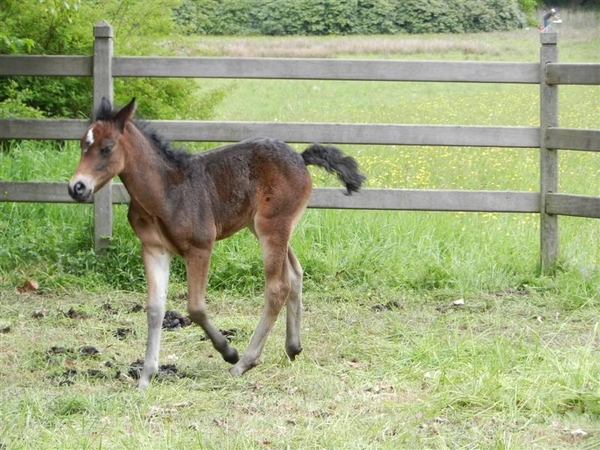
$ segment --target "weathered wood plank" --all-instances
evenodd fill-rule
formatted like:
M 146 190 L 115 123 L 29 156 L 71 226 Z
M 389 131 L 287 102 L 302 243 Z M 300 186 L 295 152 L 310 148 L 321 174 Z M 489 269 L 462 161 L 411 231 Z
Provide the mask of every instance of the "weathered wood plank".
M 0 119 L 0 139 L 42 139 L 79 140 L 83 135 L 89 125 L 89 120 L 63 119 Z
M 114 75 L 122 77 L 177 77 L 222 78 L 293 79 L 408 81 L 478 82 L 491 83 L 519 83 L 538 84 L 540 79 L 539 65 L 534 63 L 432 61 L 346 60 L 307 58 L 296 59 L 286 58 L 251 58 L 199 57 L 195 58 L 169 57 L 115 57 L 114 62 Z
M 550 63 L 546 65 L 546 83 L 553 85 L 559 84 L 582 85 L 600 85 L 600 63 Z
M 540 209 L 539 202 L 539 194 L 534 192 L 504 191 L 471 191 L 449 190 L 413 190 L 391 189 L 366 189 L 351 196 L 342 195 L 345 190 L 334 188 L 319 188 L 313 190 L 313 194 L 308 207 L 315 208 L 357 209 L 372 210 L 409 210 L 432 211 L 481 212 L 503 212 L 538 213 Z
M 537 64 L 528 63 L 427 61 L 340 60 L 324 59 L 254 58 L 191 58 L 169 57 L 113 57 L 114 76 L 131 77 L 188 77 L 213 78 L 313 79 L 403 81 L 437 81 L 460 82 L 513 83 L 535 84 L 539 82 L 539 72 Z M 90 56 L 1 55 L 0 60 L 0 76 L 28 75 L 51 76 L 92 76 L 93 60 Z
M 0 55 L 0 76 L 36 75 L 41 76 L 70 76 L 87 77 L 92 76 L 92 57 L 88 56 L 31 56 Z
M 546 212 L 550 214 L 592 218 L 600 218 L 600 197 L 595 197 L 579 195 L 567 194 L 548 193 L 545 198 L 546 204 Z
M 130 197 L 127 191 L 122 183 L 112 183 L 112 204 L 128 204 L 130 201 Z
M 32 202 L 55 203 L 72 203 L 73 201 L 68 194 L 67 189 L 67 183 L 55 182 L 10 182 L 0 181 L 0 201 L 5 202 Z
M 103 97 L 113 103 L 113 73 L 112 69 L 113 53 L 113 27 L 104 20 L 94 25 L 94 42 L 93 95 L 94 111 L 100 107 Z M 94 195 L 94 232 L 95 248 L 97 252 L 102 252 L 108 247 L 113 225 L 112 190 L 112 181 L 109 181 L 103 188 Z
M 540 149 L 540 193 L 541 197 L 540 206 L 540 264 L 543 273 L 547 274 L 555 267 L 558 256 L 558 220 L 556 216 L 548 213 L 545 209 L 545 196 L 549 193 L 558 191 L 558 152 L 546 146 L 548 129 L 558 126 L 558 87 L 547 83 L 547 73 L 544 69 L 547 65 L 558 61 L 557 34 L 553 32 L 541 32 L 540 39 L 542 46 L 540 52 L 540 69 L 541 73 L 540 92 L 540 132 L 541 136 Z
M 151 121 L 152 125 L 168 139 L 182 141 L 230 142 L 258 136 L 267 136 L 291 142 L 329 142 L 343 144 L 419 145 L 444 146 L 507 147 L 532 148 L 539 147 L 539 129 L 535 127 L 498 127 L 476 126 L 372 124 L 282 123 L 260 122 L 214 122 L 192 121 Z
M 67 191 L 67 185 L 64 183 L 18 182 L 8 181 L 0 181 L 0 201 L 5 202 L 29 202 L 52 203 L 63 203 L 71 201 Z
M 169 57 L 114 57 L 114 76 L 131 77 L 184 77 L 217 78 L 310 79 L 404 81 L 437 81 L 460 82 L 513 83 L 539 84 L 539 72 L 537 64 L 527 63 L 428 61 L 341 60 L 321 59 L 253 58 L 191 58 Z M 2 55 L 0 59 L 0 76 L 23 75 L 58 76 L 92 76 L 93 60 L 91 56 L 53 56 L 31 55 L 26 56 Z
M 573 129 L 567 128 L 549 128 L 546 132 L 546 148 L 559 149 L 580 150 L 587 151 L 600 151 L 600 130 Z
M 53 203 L 75 203 L 73 199 L 68 195 L 68 183 L 64 182 L 22 182 L 0 181 L 0 202 L 30 202 Z M 113 196 L 113 204 L 121 204 L 129 202 L 129 196 L 123 185 L 119 183 L 115 183 L 112 188 Z
M 429 125 L 295 123 L 247 122 L 179 121 L 149 121 L 158 131 L 169 139 L 179 141 L 234 142 L 252 137 L 267 136 L 291 142 L 307 143 L 314 142 L 332 142 L 344 144 L 418 145 L 532 148 L 540 147 L 539 129 L 535 127 L 508 127 Z M 90 122 L 83 120 L 19 119 L 1 119 L 0 124 L 0 139 L 71 139 L 80 140 Z
M 344 195 L 345 190 L 340 188 L 315 188 L 309 204 L 309 208 L 328 208 L 374 210 L 411 210 L 434 211 L 497 212 L 539 213 L 539 194 L 532 192 L 508 191 L 470 191 L 446 190 L 366 189 L 351 196 Z M 61 182 L 0 182 L 0 202 L 28 202 L 73 203 L 67 191 L 67 183 Z M 122 183 L 113 183 L 112 188 L 112 204 L 129 203 L 129 197 Z

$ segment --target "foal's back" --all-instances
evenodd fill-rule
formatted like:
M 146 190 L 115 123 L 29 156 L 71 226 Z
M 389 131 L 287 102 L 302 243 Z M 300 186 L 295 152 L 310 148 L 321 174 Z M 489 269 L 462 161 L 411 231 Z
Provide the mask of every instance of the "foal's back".
M 198 154 L 194 159 L 194 172 L 192 178 L 195 184 L 211 193 L 209 199 L 216 224 L 222 229 L 218 239 L 226 237 L 243 227 L 248 226 L 254 230 L 256 217 L 273 219 L 280 216 L 283 221 L 295 224 L 307 205 L 312 188 L 310 175 L 301 155 L 284 142 L 268 138 L 254 138 Z
M 253 138 L 207 151 L 197 155 L 199 160 L 207 170 L 207 175 L 217 180 L 219 175 L 231 175 L 238 178 L 239 182 L 246 180 L 258 183 L 264 177 L 270 175 L 283 175 L 268 169 L 283 170 L 288 176 L 297 176 L 308 177 L 308 172 L 302 156 L 283 141 L 270 138 Z

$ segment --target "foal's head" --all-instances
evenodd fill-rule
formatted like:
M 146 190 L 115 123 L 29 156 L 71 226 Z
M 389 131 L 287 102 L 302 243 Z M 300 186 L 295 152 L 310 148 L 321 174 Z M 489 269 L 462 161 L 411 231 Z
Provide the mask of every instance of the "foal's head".
M 126 142 L 125 127 L 127 122 L 131 120 L 136 108 L 135 99 L 116 113 L 112 111 L 112 106 L 107 99 L 104 99 L 94 121 L 81 139 L 81 156 L 79 164 L 68 186 L 70 196 L 78 202 L 84 202 L 89 200 L 95 192 L 101 188 L 113 178 L 121 173 L 125 166 L 125 146 Z

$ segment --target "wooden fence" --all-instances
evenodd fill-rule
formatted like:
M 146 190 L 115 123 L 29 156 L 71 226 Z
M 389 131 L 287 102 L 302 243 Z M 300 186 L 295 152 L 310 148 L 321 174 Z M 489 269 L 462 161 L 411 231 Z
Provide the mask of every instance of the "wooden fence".
M 323 142 L 342 144 L 368 144 L 429 146 L 540 148 L 540 192 L 508 191 L 366 189 L 354 196 L 341 196 L 338 189 L 320 188 L 314 190 L 309 206 L 315 208 L 533 213 L 540 213 L 540 254 L 542 270 L 546 273 L 555 264 L 558 254 L 558 215 L 600 218 L 600 198 L 558 193 L 558 150 L 600 151 L 600 130 L 567 129 L 558 127 L 558 85 L 600 85 L 600 64 L 558 63 L 557 33 L 541 32 L 540 63 L 360 60 L 241 58 L 115 57 L 113 53 L 113 29 L 107 22 L 101 21 L 94 28 L 94 56 L 0 56 L 0 77 L 21 75 L 93 77 L 94 109 L 98 106 L 102 97 L 113 98 L 113 77 L 172 77 L 349 80 L 536 84 L 540 86 L 540 127 L 372 124 L 280 123 L 195 121 L 152 121 L 153 126 L 168 138 L 184 141 L 235 141 L 254 136 L 269 136 L 296 143 Z M 0 124 L 0 139 L 80 139 L 90 122 L 84 120 L 23 119 L 1 119 Z M 66 183 L 0 181 L 0 202 L 72 202 L 67 193 Z M 112 234 L 112 203 L 128 203 L 128 195 L 121 184 L 115 183 L 104 188 L 94 196 L 95 246 L 100 251 Z

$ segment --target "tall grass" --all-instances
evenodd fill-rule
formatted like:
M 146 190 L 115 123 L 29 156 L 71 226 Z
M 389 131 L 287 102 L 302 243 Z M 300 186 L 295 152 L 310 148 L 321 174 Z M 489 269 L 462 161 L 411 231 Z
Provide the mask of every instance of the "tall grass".
M 538 277 L 537 219 L 536 215 L 322 211 L 309 211 L 299 225 L 293 244 L 306 270 L 307 285 L 387 286 L 402 289 L 444 289 L 461 295 L 471 292 L 499 290 L 511 286 L 547 283 Z M 243 80 L 199 80 L 202 90 L 225 86 L 230 93 L 215 110 L 216 119 L 229 120 L 457 124 L 537 126 L 539 119 L 537 86 L 483 84 Z M 85 206 L 2 203 L 0 275 L 4 284 L 14 284 L 24 277 L 38 277 L 46 286 L 109 286 L 131 290 L 142 290 L 144 285 L 138 244 L 126 221 L 125 207 L 116 207 L 115 237 L 106 258 L 97 258 L 92 251 L 90 208 Z M 456 148 L 397 146 L 347 146 L 346 150 L 356 157 L 368 178 L 367 187 L 430 189 L 538 190 L 538 157 L 535 149 Z M 436 37 L 376 37 L 371 40 L 354 36 L 357 51 L 378 57 L 390 55 L 390 42 L 395 42 L 391 57 L 414 56 L 401 45 L 421 46 L 417 56 L 434 59 L 440 51 L 445 58 L 456 58 L 456 52 L 468 59 L 475 54 L 466 47 L 474 42 L 485 44 L 478 53 L 477 59 L 535 60 L 531 50 L 539 51 L 538 32 L 532 30 L 472 37 L 450 36 L 451 48 L 427 48 Z M 21 142 L 0 155 L 0 178 L 11 180 L 68 180 L 76 164 L 79 152 L 75 143 L 66 143 L 58 149 L 45 143 Z M 213 259 L 212 288 L 249 292 L 261 288 L 260 250 L 249 234 L 244 233 L 218 245 Z M 596 236 L 599 231 L 596 220 L 561 220 L 561 268 L 569 278 L 585 284 L 596 278 L 595 264 L 600 258 L 594 247 L 578 251 L 579 235 Z M 568 87 L 560 92 L 560 124 L 567 127 L 598 128 L 600 111 L 599 87 Z M 598 195 L 600 165 L 595 155 L 566 152 L 561 154 L 560 188 L 566 192 Z M 589 40 L 598 42 L 598 30 L 589 28 L 585 43 L 580 38 L 581 30 L 560 37 L 561 59 L 590 61 Z M 336 55 L 346 55 L 348 43 L 332 37 L 309 40 L 316 47 L 329 46 Z M 266 51 L 281 43 L 281 39 L 254 38 L 242 40 Z M 311 170 L 316 186 L 337 186 L 336 181 L 320 170 Z M 174 267 L 174 284 L 185 281 L 183 266 L 177 262 Z M 227 46 L 231 38 L 216 40 Z

